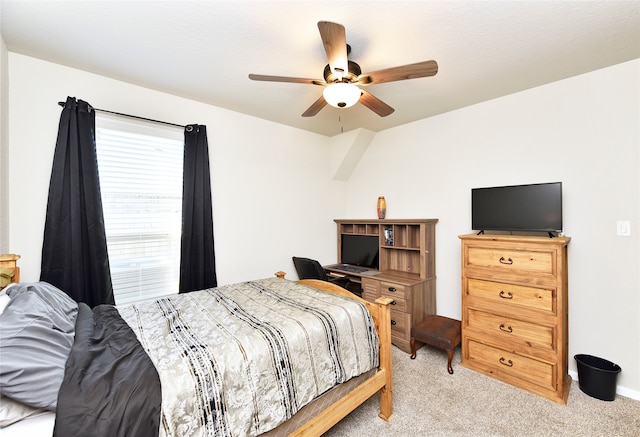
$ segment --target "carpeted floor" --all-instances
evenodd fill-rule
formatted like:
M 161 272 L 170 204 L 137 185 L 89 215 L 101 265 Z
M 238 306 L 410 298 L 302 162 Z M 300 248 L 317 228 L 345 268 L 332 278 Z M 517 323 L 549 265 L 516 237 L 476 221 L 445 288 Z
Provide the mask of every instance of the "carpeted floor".
M 443 436 L 615 436 L 640 436 L 640 402 L 618 395 L 614 401 L 608 402 L 590 397 L 580 390 L 577 381 L 573 381 L 566 407 L 545 399 L 460 366 L 460 351 L 458 347 L 453 361 L 454 375 L 448 375 L 446 368 L 446 352 L 423 345 L 414 361 L 410 356 L 393 346 L 393 391 L 394 413 L 391 422 L 385 422 L 377 416 L 379 409 L 378 395 L 370 399 L 325 434 L 332 437 Z

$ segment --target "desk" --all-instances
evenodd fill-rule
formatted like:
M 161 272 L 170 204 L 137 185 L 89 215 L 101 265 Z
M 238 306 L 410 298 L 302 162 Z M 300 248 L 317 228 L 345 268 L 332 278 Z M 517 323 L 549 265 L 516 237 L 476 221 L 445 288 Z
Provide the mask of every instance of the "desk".
M 323 268 L 328 275 L 338 276 L 345 277 L 349 278 L 352 282 L 361 283 L 363 277 L 375 276 L 381 273 L 377 270 L 367 269 L 362 267 L 345 264 L 333 264 L 331 265 L 323 266 Z M 344 265 L 347 268 L 343 268 Z
M 393 299 L 391 303 L 391 327 L 392 343 L 407 353 L 411 353 L 411 329 L 415 323 L 422 321 L 428 314 L 435 314 L 436 307 L 435 286 L 435 279 L 422 279 L 416 274 L 393 270 L 382 271 L 376 274 L 353 272 L 347 272 L 341 269 L 336 265 L 322 266 L 330 274 L 348 277 L 352 282 L 360 285 L 362 290 L 362 297 L 366 300 L 373 302 L 381 296 Z
M 391 327 L 392 343 L 407 353 L 411 353 L 410 338 L 413 325 L 422 321 L 430 314 L 435 314 L 436 306 L 435 245 L 435 225 L 439 219 L 381 219 L 377 220 L 355 219 L 336 219 L 337 233 L 338 264 L 331 265 L 323 267 L 328 274 L 347 276 L 353 283 L 361 286 L 363 299 L 373 302 L 379 297 L 389 297 L 393 299 L 391 310 Z M 343 255 L 343 243 L 347 243 L 347 237 L 358 235 L 377 238 L 378 246 L 378 263 L 380 272 L 376 274 L 346 271 L 338 268 L 339 264 L 347 264 Z
M 416 275 L 400 271 L 386 270 L 375 276 L 362 277 L 363 298 L 370 301 L 374 301 L 379 297 L 388 297 L 393 299 L 391 309 L 391 325 L 392 343 L 407 353 L 411 353 L 411 328 L 430 314 L 435 314 L 436 307 L 435 278 L 429 279 L 421 279 Z

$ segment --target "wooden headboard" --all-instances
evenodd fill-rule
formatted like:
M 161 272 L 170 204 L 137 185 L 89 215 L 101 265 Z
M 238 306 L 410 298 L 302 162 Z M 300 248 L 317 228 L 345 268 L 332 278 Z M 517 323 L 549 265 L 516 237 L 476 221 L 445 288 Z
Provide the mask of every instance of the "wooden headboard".
M 9 283 L 15 283 L 20 282 L 20 269 L 17 265 L 17 260 L 20 259 L 20 255 L 12 254 L 5 254 L 0 256 L 0 268 L 2 268 L 4 272 L 8 272 L 9 276 L 11 276 Z M 0 289 L 7 285 L 0 282 Z

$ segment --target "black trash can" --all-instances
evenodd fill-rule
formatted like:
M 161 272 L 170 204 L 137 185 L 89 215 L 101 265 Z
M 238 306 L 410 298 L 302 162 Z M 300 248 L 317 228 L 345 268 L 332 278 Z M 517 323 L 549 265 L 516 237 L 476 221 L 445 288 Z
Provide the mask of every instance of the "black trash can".
M 621 371 L 621 367 L 605 359 L 590 355 L 582 354 L 578 354 L 574 356 L 577 364 L 579 387 L 583 392 L 592 397 L 605 401 L 614 401 L 616 393 L 617 377 Z

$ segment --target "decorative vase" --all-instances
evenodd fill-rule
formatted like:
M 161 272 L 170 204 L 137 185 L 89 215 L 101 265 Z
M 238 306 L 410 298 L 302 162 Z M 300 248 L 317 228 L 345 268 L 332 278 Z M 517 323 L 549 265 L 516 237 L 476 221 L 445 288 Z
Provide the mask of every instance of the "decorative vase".
M 378 219 L 384 219 L 386 215 L 386 201 L 383 195 L 378 197 L 377 206 L 377 211 Z

